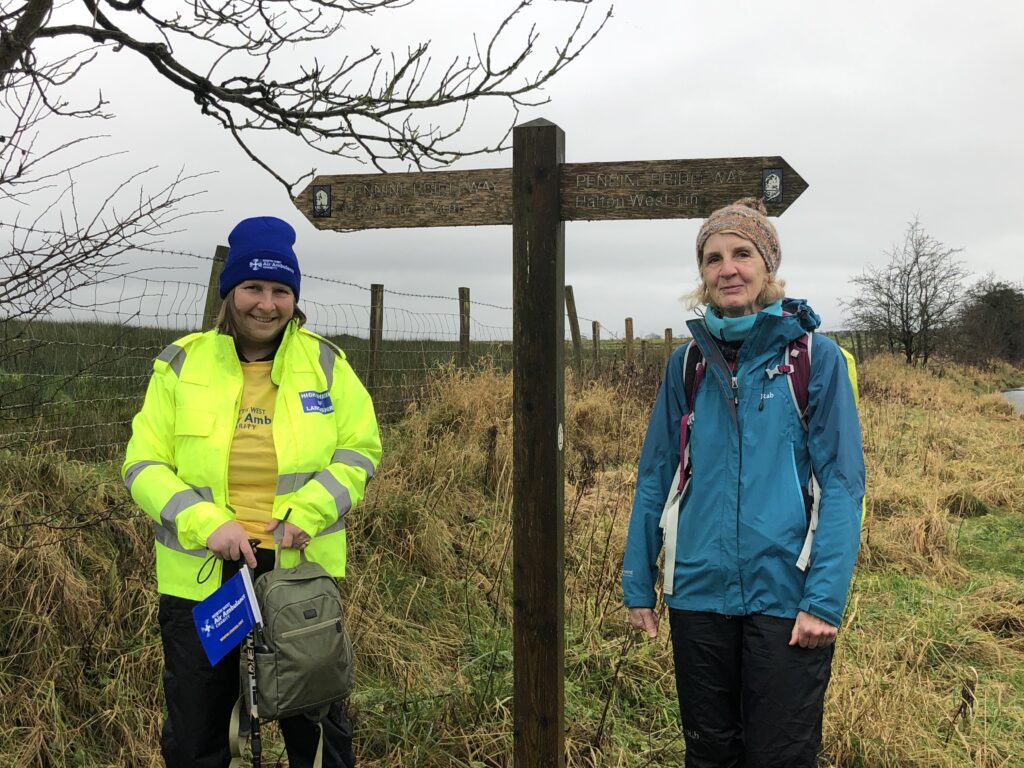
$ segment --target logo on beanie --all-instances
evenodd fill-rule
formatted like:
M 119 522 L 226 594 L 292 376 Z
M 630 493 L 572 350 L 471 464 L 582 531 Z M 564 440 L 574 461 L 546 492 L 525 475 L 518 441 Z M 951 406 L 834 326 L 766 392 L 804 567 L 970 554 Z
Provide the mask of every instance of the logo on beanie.
M 294 274 L 294 269 L 280 261 L 275 259 L 264 259 L 254 258 L 249 263 L 249 267 L 253 272 L 276 270 L 282 269 Z
M 766 169 L 762 171 L 762 192 L 765 202 L 782 202 L 783 186 L 782 171 L 778 169 Z

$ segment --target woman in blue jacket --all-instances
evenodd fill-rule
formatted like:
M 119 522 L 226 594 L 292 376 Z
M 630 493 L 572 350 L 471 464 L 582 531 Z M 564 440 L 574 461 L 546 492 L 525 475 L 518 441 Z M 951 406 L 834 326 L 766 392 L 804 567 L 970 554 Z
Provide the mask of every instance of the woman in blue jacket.
M 843 614 L 858 547 L 864 472 L 859 423 L 844 356 L 829 338 L 813 336 L 804 410 L 801 414 L 787 354 L 801 349 L 821 320 L 803 301 L 784 299 L 784 286 L 775 276 L 782 257 L 778 237 L 761 201 L 748 198 L 713 212 L 699 232 L 696 249 L 700 280 L 693 306 L 703 305 L 703 318 L 688 322 L 694 343 L 673 353 L 650 420 L 641 456 L 624 560 L 622 586 L 631 624 L 654 638 L 660 618 L 655 610 L 658 552 L 665 548 L 663 595 L 668 608 L 687 767 L 724 766 L 816 766 L 825 691 L 828 685 L 834 642 Z M 688 352 L 702 361 L 703 373 L 688 404 L 683 374 Z

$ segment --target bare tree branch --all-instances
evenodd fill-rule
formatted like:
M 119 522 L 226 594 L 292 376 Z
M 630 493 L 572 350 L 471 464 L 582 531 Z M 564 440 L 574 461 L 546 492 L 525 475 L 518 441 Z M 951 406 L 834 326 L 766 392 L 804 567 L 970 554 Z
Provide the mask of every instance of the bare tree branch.
M 144 60 L 158 75 L 189 94 L 203 112 L 229 131 L 244 152 L 285 186 L 291 196 L 308 173 L 288 183 L 282 170 L 256 150 L 249 138 L 262 131 L 286 131 L 319 153 L 367 162 L 382 170 L 392 162 L 418 168 L 443 166 L 463 157 L 506 149 L 512 123 L 501 130 L 497 141 L 460 147 L 454 142 L 466 125 L 470 104 L 479 99 L 496 99 L 509 105 L 513 121 L 521 107 L 544 102 L 540 90 L 588 47 L 612 15 L 610 4 L 592 24 L 588 19 L 591 0 L 575 0 L 582 8 L 569 32 L 546 54 L 537 50 L 541 32 L 527 19 L 536 0 L 516 0 L 485 42 L 474 37 L 472 56 L 454 57 L 438 70 L 432 58 L 430 40 L 410 47 L 403 56 L 388 54 L 375 45 L 360 40 L 358 50 L 329 65 L 314 56 L 290 70 L 281 54 L 305 45 L 316 48 L 329 40 L 334 49 L 348 14 L 393 13 L 417 0 L 235 0 L 195 0 L 188 4 L 161 4 L 158 10 L 142 0 L 74 0 L 67 8 L 53 9 L 51 0 L 27 0 L 0 15 L 0 79 L 19 72 L 30 76 L 44 90 L 46 65 L 36 61 L 37 42 L 59 38 L 77 39 Z M 67 110 L 66 104 L 49 104 L 54 111 Z M 453 119 L 447 107 L 463 107 Z M 98 115 L 104 101 L 90 108 Z

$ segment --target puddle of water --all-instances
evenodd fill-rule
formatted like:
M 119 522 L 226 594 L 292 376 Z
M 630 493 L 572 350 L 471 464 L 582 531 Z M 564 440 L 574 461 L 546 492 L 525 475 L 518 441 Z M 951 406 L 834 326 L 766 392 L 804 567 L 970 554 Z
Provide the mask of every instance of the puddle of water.
M 1015 389 L 1003 393 L 1006 398 L 1013 404 L 1017 413 L 1024 413 L 1024 389 Z

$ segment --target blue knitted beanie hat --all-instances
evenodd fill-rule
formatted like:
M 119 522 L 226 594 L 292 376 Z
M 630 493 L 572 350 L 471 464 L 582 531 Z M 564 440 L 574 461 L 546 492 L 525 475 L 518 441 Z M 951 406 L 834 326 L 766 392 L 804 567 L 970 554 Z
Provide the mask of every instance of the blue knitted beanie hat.
M 289 286 L 298 300 L 301 275 L 293 247 L 296 237 L 294 229 L 286 221 L 273 217 L 254 217 L 245 219 L 236 225 L 228 237 L 229 251 L 219 279 L 219 292 L 222 299 L 233 288 L 245 280 L 254 279 L 280 282 Z

